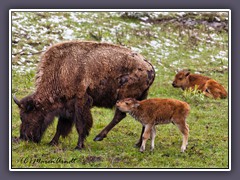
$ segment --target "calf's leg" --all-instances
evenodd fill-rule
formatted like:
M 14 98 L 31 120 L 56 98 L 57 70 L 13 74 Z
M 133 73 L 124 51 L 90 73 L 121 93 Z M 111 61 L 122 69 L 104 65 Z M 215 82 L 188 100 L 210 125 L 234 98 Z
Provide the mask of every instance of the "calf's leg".
M 135 145 L 135 147 L 139 147 L 137 148 L 141 147 L 142 143 L 142 138 L 145 128 L 145 126 L 142 126 L 142 129 L 139 140 L 138 141 Z M 141 97 L 137 99 L 139 100 L 143 100 L 147 98 L 148 94 L 148 90 L 144 91 L 144 93 L 140 96 Z
M 184 152 L 186 149 L 186 147 L 188 143 L 188 137 L 189 131 L 189 127 L 187 123 L 183 123 L 185 124 L 178 124 L 178 127 L 181 132 L 183 135 L 183 140 L 181 148 L 181 152 Z
M 154 125 L 151 130 L 151 151 L 155 150 L 154 149 L 154 142 L 156 135 L 156 130 Z
M 142 138 L 142 144 L 140 148 L 140 152 L 146 151 L 145 150 L 145 146 L 148 139 L 149 139 L 152 128 L 152 125 L 148 124 L 145 126 L 145 128 Z

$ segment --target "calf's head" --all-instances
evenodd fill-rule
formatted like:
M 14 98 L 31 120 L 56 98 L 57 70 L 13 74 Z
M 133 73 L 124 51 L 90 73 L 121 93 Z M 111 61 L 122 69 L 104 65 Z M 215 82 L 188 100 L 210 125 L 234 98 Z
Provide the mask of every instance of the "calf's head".
M 184 89 L 186 88 L 183 88 L 187 86 L 189 82 L 188 77 L 190 74 L 190 72 L 185 70 L 181 70 L 183 71 L 179 71 L 175 76 L 175 78 L 172 84 L 172 86 L 176 88 L 180 88 Z
M 125 99 L 124 99 L 117 101 L 116 106 L 120 111 L 128 113 L 135 109 L 136 108 L 140 105 L 138 101 L 132 98 L 127 98 Z
M 20 117 L 21 121 L 20 130 L 20 139 L 32 141 L 37 143 L 40 142 L 42 135 L 46 128 L 46 125 L 44 125 L 44 116 L 43 112 L 39 107 L 37 103 L 33 99 L 30 94 L 30 96 L 28 96 L 19 101 L 14 95 L 14 101 L 18 106 L 20 110 Z

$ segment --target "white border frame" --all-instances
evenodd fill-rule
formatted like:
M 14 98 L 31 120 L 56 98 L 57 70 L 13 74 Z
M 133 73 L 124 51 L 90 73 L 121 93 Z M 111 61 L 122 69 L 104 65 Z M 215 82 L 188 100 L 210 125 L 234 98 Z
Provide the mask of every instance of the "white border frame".
M 10 9 L 9 12 L 9 171 L 231 171 L 231 10 L 229 9 L 164 9 L 108 9 Z M 229 42 L 228 59 L 228 95 L 228 112 L 229 116 L 228 123 L 229 127 L 228 131 L 229 135 L 228 140 L 229 150 L 228 148 L 229 154 L 229 168 L 227 169 L 199 169 L 171 169 L 153 169 L 149 168 L 135 169 L 113 169 L 109 168 L 99 169 L 95 168 L 89 169 L 70 169 L 72 168 L 66 169 L 57 168 L 47 169 L 30 169 L 32 168 L 26 169 L 12 169 L 12 164 L 11 160 L 12 156 L 12 142 L 11 138 L 12 128 L 12 67 L 12 56 L 11 52 L 12 44 L 11 40 L 12 32 L 12 20 L 11 16 L 12 12 L 29 12 L 27 11 L 38 12 L 60 12 L 58 11 L 65 12 L 105 12 L 140 12 L 144 11 L 149 12 L 205 12 L 203 11 L 219 12 L 223 11 L 229 13 L 229 34 L 228 38 Z

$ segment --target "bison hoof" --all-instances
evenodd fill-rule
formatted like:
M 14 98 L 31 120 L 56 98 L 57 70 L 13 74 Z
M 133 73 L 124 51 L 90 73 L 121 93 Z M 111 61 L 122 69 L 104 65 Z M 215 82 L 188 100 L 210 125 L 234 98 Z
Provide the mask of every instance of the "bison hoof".
M 142 143 L 140 142 L 137 143 L 133 146 L 136 148 L 140 148 Z
M 142 148 L 141 147 L 139 151 L 142 153 L 146 150 Z
M 80 151 L 84 148 L 82 147 L 76 146 L 75 149 L 76 150 Z
M 95 137 L 94 140 L 95 141 L 102 141 L 106 136 L 107 135 L 103 136 L 99 136 L 99 135 Z
M 50 144 L 48 145 L 53 146 L 57 146 L 58 144 L 59 143 L 55 141 L 52 141 L 48 143 Z
M 181 147 L 181 152 L 183 153 L 186 149 L 186 147 L 184 146 Z

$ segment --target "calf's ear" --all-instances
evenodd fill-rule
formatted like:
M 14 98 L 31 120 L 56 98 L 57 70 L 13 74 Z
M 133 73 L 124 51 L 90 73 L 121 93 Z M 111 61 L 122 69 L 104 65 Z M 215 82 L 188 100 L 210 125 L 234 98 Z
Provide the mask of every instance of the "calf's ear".
M 135 103 L 134 106 L 136 109 L 140 104 L 139 103 Z

